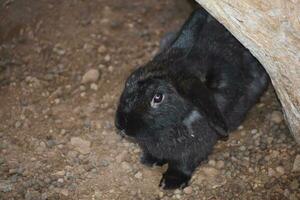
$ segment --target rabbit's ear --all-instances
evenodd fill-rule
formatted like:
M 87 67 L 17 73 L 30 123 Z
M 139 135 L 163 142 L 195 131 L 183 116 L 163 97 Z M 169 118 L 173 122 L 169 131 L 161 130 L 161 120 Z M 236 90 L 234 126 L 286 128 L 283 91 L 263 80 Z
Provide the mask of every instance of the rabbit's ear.
M 201 80 L 196 77 L 192 75 L 183 73 L 181 72 L 180 78 L 175 81 L 175 86 L 179 94 L 186 98 L 198 108 L 203 111 L 208 119 L 209 126 L 217 132 L 220 137 L 228 137 L 228 129 L 226 123 L 222 114 L 218 108 L 214 98 L 211 92 Z
M 206 22 L 208 14 L 203 8 L 199 8 L 193 12 L 189 18 L 182 27 L 180 31 L 178 33 L 177 37 L 172 44 L 171 43 L 170 49 L 177 48 L 183 49 L 183 50 L 187 51 L 191 48 L 192 48 L 195 43 L 199 37 L 199 34 L 203 26 Z

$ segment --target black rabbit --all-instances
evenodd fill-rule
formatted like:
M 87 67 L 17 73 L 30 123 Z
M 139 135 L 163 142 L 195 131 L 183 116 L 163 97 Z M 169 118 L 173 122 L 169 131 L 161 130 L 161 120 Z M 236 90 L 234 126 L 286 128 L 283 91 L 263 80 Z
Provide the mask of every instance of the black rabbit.
M 258 61 L 218 22 L 203 9 L 199 7 L 190 17 L 173 40 L 168 39 L 161 52 L 156 55 L 150 62 L 134 71 L 128 78 L 117 109 L 115 125 L 122 133 L 135 139 L 143 150 L 141 158 L 142 163 L 150 166 L 154 164 L 161 165 L 168 163 L 168 169 L 163 175 L 160 184 L 164 189 L 172 189 L 186 186 L 195 168 L 209 155 L 218 139 L 227 137 L 228 133 L 239 126 L 250 108 L 256 103 L 268 85 L 269 79 L 267 74 Z

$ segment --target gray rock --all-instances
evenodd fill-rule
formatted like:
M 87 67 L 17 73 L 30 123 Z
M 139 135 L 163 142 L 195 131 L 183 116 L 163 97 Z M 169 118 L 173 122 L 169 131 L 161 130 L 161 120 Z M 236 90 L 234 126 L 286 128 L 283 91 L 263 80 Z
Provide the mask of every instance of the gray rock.
M 292 172 L 300 172 L 300 154 L 298 154 L 295 159 L 294 162 L 292 170 Z
M 276 171 L 280 174 L 278 175 L 283 175 L 285 172 L 284 168 L 282 166 L 278 166 L 277 168 L 276 166 Z
M 191 194 L 193 192 L 193 188 L 190 186 L 187 187 L 183 189 L 185 190 L 183 190 L 185 194 Z
M 13 187 L 11 183 L 7 182 L 0 182 L 0 191 L 5 193 L 8 192 L 12 191 Z
M 138 179 L 142 179 L 142 173 L 140 172 L 138 172 L 133 176 Z
M 96 69 L 91 69 L 88 71 L 83 75 L 81 83 L 86 84 L 84 83 L 89 83 L 96 82 L 99 78 L 100 74 L 98 70 Z
M 25 198 L 25 200 L 39 200 L 41 195 L 40 194 L 39 192 L 34 190 L 32 191 L 28 190 L 26 193 Z
M 277 123 L 275 124 L 279 124 L 283 121 L 283 117 L 281 112 L 279 111 L 273 111 L 271 115 L 271 118 L 270 118 L 272 122 Z
M 297 190 L 299 187 L 299 183 L 297 179 L 293 180 L 290 184 L 290 188 L 293 190 Z
M 89 154 L 91 150 L 90 148 L 91 144 L 91 142 L 86 140 L 84 140 L 78 137 L 72 137 L 71 140 L 71 145 L 75 147 L 75 150 L 83 154 Z

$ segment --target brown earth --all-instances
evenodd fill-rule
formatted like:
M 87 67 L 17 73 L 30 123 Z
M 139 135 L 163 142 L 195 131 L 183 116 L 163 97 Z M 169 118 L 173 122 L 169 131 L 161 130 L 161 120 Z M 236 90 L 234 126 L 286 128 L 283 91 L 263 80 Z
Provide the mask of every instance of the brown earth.
M 34 1 L 0 0 L 0 199 L 6 200 L 15 199 L 35 200 L 40 199 L 143 199 L 147 200 L 162 199 L 289 199 L 293 200 L 300 199 L 300 173 L 293 171 L 293 164 L 296 156 L 300 151 L 283 121 L 280 106 L 272 88 L 268 90 L 256 107 L 252 109 L 243 125 L 231 135 L 228 141 L 219 143 L 210 157 L 208 163 L 201 165 L 191 180 L 191 185 L 184 190 L 164 191 L 157 187 L 164 168 L 148 168 L 139 163 L 140 150 L 137 145 L 122 139 L 115 132 L 113 122 L 117 101 L 123 87 L 124 81 L 131 71 L 151 58 L 158 49 L 160 39 L 166 32 L 177 29 L 193 9 L 186 1 L 178 0 L 127 1 L 117 0 L 70 0 L 62 1 L 46 0 Z M 100 73 L 99 79 L 93 83 L 81 84 L 82 76 L 91 69 L 97 69 Z

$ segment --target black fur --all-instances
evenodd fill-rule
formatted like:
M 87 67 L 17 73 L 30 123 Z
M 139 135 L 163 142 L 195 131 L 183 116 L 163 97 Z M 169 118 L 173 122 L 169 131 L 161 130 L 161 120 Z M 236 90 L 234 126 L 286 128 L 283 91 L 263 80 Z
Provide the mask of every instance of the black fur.
M 168 169 L 163 175 L 160 185 L 166 189 L 171 189 L 186 186 L 195 168 L 209 155 L 218 139 L 227 137 L 229 133 L 240 125 L 248 111 L 257 101 L 267 87 L 269 81 L 268 76 L 263 68 L 259 63 L 223 26 L 210 16 L 205 10 L 200 8 L 193 13 L 174 38 L 167 40 L 160 53 L 144 66 L 134 71 L 128 79 L 120 100 L 116 115 L 116 127 L 127 135 L 135 138 L 143 150 L 141 162 L 147 165 L 162 165 L 168 162 Z M 157 93 L 163 94 L 165 98 L 157 108 L 152 108 L 150 103 L 153 97 Z

